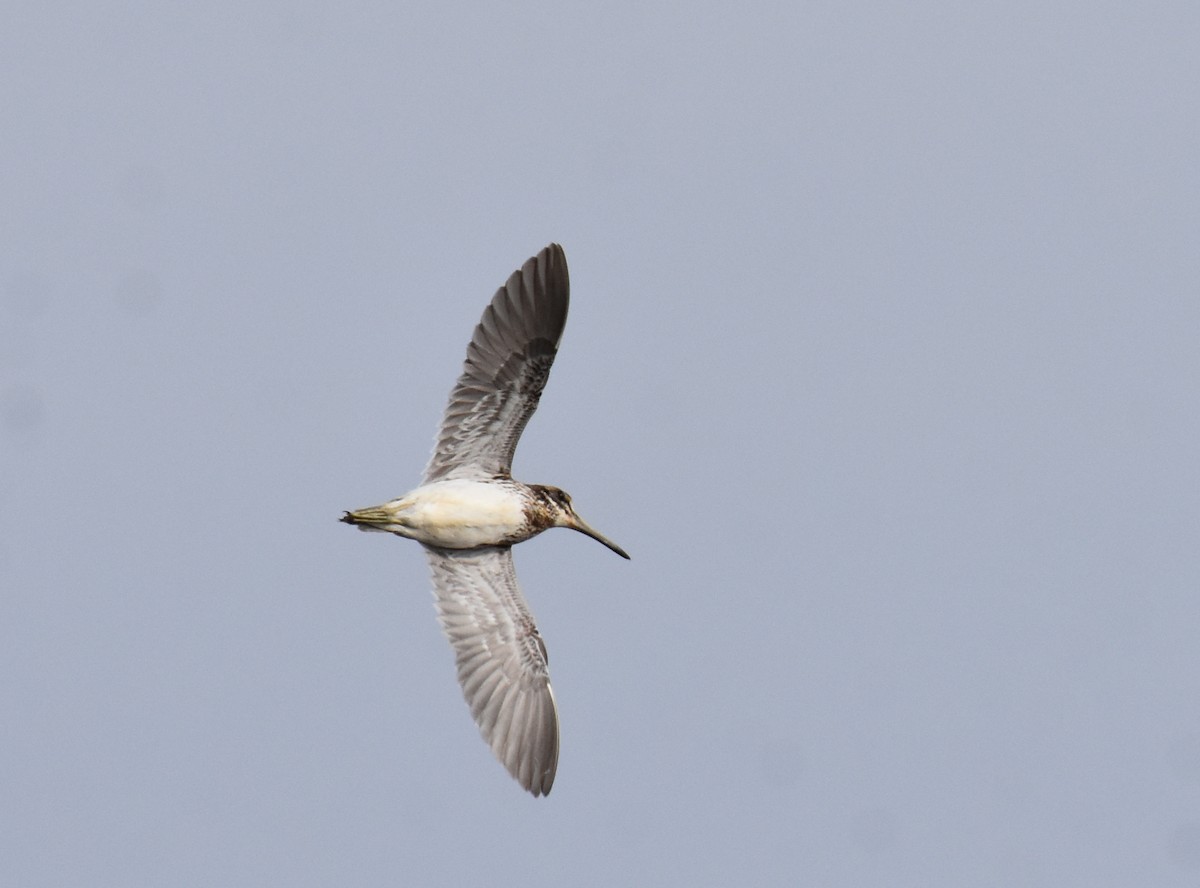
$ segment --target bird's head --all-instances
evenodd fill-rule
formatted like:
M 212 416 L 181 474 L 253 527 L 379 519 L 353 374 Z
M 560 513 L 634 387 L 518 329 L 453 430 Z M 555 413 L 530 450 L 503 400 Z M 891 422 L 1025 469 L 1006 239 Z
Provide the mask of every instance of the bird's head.
M 537 485 L 536 488 L 541 495 L 542 500 L 553 519 L 553 526 L 573 529 L 586 535 L 601 543 L 617 554 L 626 559 L 631 558 L 622 548 L 587 524 L 574 510 L 570 495 L 556 487 Z

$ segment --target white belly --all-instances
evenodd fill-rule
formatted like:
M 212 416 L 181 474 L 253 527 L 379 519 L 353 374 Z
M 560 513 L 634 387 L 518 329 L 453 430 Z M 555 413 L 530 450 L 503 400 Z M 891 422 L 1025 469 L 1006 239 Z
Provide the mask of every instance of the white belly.
M 524 525 L 523 501 L 516 491 L 504 485 L 459 479 L 432 483 L 418 488 L 383 507 L 392 513 L 395 526 L 385 528 L 427 544 L 447 548 L 470 548 L 501 543 L 512 538 Z

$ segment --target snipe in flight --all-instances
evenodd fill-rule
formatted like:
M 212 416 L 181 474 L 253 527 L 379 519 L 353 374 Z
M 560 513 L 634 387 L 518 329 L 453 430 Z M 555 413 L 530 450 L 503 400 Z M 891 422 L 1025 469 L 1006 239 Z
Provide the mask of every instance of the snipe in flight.
M 462 373 L 450 396 L 433 454 L 419 488 L 378 506 L 347 512 L 341 520 L 365 530 L 388 532 L 422 542 L 432 569 L 436 604 L 441 623 L 455 651 L 459 682 L 483 737 L 514 778 L 536 797 L 550 792 L 555 776 L 559 750 L 558 716 L 548 674 L 546 649 L 517 583 L 510 547 L 553 527 L 568 527 L 592 537 L 626 559 L 626 552 L 578 517 L 567 493 L 555 487 L 520 483 L 511 478 L 511 464 L 519 437 L 536 408 L 554 360 L 567 317 L 570 281 L 562 247 L 553 243 L 525 263 L 494 296 L 473 333 Z

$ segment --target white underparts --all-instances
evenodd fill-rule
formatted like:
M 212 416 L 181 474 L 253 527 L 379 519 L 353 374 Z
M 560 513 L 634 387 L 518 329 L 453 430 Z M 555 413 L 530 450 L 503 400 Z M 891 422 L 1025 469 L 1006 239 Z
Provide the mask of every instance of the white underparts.
M 525 525 L 523 500 L 518 490 L 506 484 L 459 479 L 425 484 L 400 498 L 389 502 L 379 508 L 388 514 L 388 522 L 376 524 L 379 529 L 390 531 L 426 544 L 446 548 L 472 548 L 512 541 Z

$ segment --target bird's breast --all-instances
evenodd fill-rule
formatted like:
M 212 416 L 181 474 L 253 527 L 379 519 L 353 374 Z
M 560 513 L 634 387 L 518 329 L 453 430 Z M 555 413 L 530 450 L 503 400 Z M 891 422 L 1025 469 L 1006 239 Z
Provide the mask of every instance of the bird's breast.
M 503 483 L 461 480 L 451 480 L 431 483 L 418 488 L 396 502 L 396 516 L 406 529 L 405 535 L 427 544 L 447 548 L 468 548 L 512 542 L 522 538 L 527 524 L 524 509 L 525 501 L 518 488 Z

